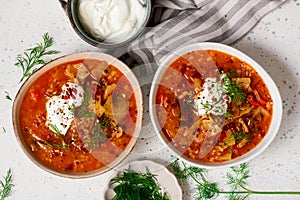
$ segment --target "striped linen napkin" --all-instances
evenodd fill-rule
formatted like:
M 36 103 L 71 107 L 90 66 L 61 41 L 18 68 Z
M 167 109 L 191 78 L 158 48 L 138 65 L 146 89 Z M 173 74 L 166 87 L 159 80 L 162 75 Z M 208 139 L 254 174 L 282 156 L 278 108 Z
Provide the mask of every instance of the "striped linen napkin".
M 128 54 L 140 63 L 145 63 L 147 67 L 139 73 L 153 74 L 157 67 L 157 64 L 161 63 L 162 59 L 175 49 L 183 45 L 198 42 L 210 41 L 211 42 L 217 42 L 225 44 L 232 44 L 249 32 L 263 16 L 286 1 L 284 0 L 156 0 L 154 5 L 153 24 L 153 28 L 150 28 L 140 39 L 133 42 L 129 47 Z M 151 66 L 147 66 L 150 62 Z
M 142 36 L 131 43 L 125 50 L 126 54 L 122 55 L 120 59 L 128 63 L 134 62 L 140 65 L 144 65 L 142 72 L 139 73 L 153 74 L 156 70 L 157 66 L 162 60 L 166 56 L 175 49 L 183 45 L 191 43 L 208 41 L 226 44 L 231 44 L 239 39 L 252 29 L 259 20 L 266 14 L 287 0 L 153 0 L 153 11 L 151 23 Z M 59 0 L 63 6 L 66 6 L 66 0 Z M 117 53 L 111 52 L 115 55 L 120 55 L 120 49 Z

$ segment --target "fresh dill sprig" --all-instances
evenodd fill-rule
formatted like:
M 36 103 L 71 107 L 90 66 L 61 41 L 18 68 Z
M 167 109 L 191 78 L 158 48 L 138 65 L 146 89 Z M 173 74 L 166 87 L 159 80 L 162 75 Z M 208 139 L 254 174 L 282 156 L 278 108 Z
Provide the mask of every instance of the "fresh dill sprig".
M 37 66 L 47 63 L 41 58 L 46 55 L 51 55 L 59 53 L 59 51 L 53 50 L 48 50 L 48 48 L 52 46 L 54 42 L 52 37 L 49 36 L 48 33 L 46 33 L 42 35 L 43 41 L 42 43 L 38 43 L 35 47 L 27 49 L 21 56 L 21 54 L 17 55 L 17 61 L 14 65 L 17 67 L 21 67 L 23 71 L 23 74 L 21 79 L 20 80 L 21 83 L 25 78 L 29 76 L 39 68 Z
M 115 196 L 111 199 L 114 200 L 130 200 L 134 199 L 139 200 L 170 200 L 170 197 L 158 186 L 156 176 L 158 175 L 153 174 L 147 169 L 146 173 L 136 172 L 132 170 L 129 168 L 122 172 L 121 176 L 119 176 L 111 180 L 112 185 L 113 184 L 117 184 L 114 188 Z
M 206 170 L 196 167 L 189 167 L 182 161 L 180 165 L 177 158 L 171 165 L 173 169 L 174 173 L 178 178 L 185 179 L 192 179 L 197 185 L 196 190 L 197 188 L 197 193 L 195 197 L 196 200 L 203 200 L 214 199 L 220 195 L 228 195 L 228 200 L 245 200 L 251 195 L 300 195 L 300 191 L 257 191 L 247 188 L 247 181 L 250 176 L 249 175 L 248 165 L 245 163 L 240 164 L 239 166 L 231 167 L 231 171 L 227 173 L 226 177 L 227 179 L 227 185 L 231 187 L 231 191 L 227 191 L 219 189 L 217 183 L 208 181 L 205 177 Z
M 233 173 L 227 173 L 226 178 L 227 176 L 228 182 L 226 183 L 231 186 L 232 190 L 236 190 L 240 187 L 242 187 L 244 190 L 247 184 L 246 180 L 250 177 L 249 175 L 249 171 L 247 168 L 247 164 L 245 163 L 241 163 L 239 167 L 231 167 L 231 169 Z
M 93 133 L 93 135 L 91 135 L 91 137 L 84 140 L 83 141 L 86 146 L 93 147 L 99 147 L 108 139 L 106 135 L 105 135 L 101 129 L 103 129 L 99 126 L 101 125 L 96 125 L 91 128 L 90 133 Z
M 246 95 L 241 86 L 234 82 L 232 79 L 235 75 L 230 72 L 226 73 L 222 73 L 219 80 L 217 81 L 213 81 L 213 87 L 211 88 L 215 88 L 211 93 L 212 99 L 214 99 L 213 101 L 206 103 L 201 103 L 202 108 L 200 109 L 205 109 L 206 111 L 207 112 L 213 110 L 217 110 L 221 113 L 226 115 L 232 119 L 233 119 L 231 114 L 227 111 L 227 107 L 224 107 L 224 103 L 225 99 L 224 96 L 225 94 L 227 101 L 228 99 L 228 103 L 233 103 L 237 105 L 241 105 L 245 102 L 246 98 Z
M 92 89 L 90 85 L 86 85 L 85 88 L 85 94 L 81 106 L 76 109 L 74 109 L 74 113 L 77 117 L 82 118 L 80 117 L 87 118 L 92 118 L 96 117 L 96 114 L 89 111 L 91 110 L 88 109 L 90 101 L 90 100 L 93 96 L 92 91 Z
M 54 124 L 50 124 L 49 126 L 50 130 L 54 132 L 57 137 L 62 141 L 62 144 L 60 144 L 52 143 L 51 145 L 55 147 L 65 148 L 69 149 L 67 148 L 70 148 L 68 144 L 65 141 L 60 131 L 56 125 Z
M 242 141 L 244 139 L 248 142 L 250 142 L 251 138 L 251 136 L 250 135 L 243 132 L 236 132 L 234 135 L 235 140 L 238 142 Z
M 233 102 L 239 105 L 240 105 L 246 100 L 246 96 L 241 86 L 240 86 L 230 79 L 231 78 L 234 76 L 230 71 L 229 73 L 224 75 L 223 81 L 222 83 L 222 87 L 226 92 L 227 94 Z
M 201 104 L 203 108 L 207 110 L 211 110 L 213 106 L 213 105 L 206 103 L 205 104 Z
M 110 123 L 110 118 L 105 116 L 104 114 L 104 117 L 100 118 L 99 120 L 99 124 L 101 128 L 105 129 L 109 127 Z
M 9 94 L 8 91 L 5 91 L 6 94 L 5 99 L 12 101 L 12 99 Z
M 0 191 L 0 200 L 4 200 L 6 198 L 11 195 L 12 191 L 12 189 L 14 186 L 14 184 L 12 184 L 12 171 L 10 168 L 7 172 L 6 176 L 4 178 L 3 176 L 4 180 L 5 181 L 1 181 L 0 179 L 0 183 L 2 188 Z
M 181 167 L 177 159 L 171 165 L 174 171 L 175 176 L 182 179 L 186 179 L 191 178 L 197 185 L 197 193 L 195 197 L 196 200 L 203 200 L 215 198 L 219 195 L 220 191 L 217 187 L 217 183 L 213 182 L 209 182 L 205 177 L 204 173 L 208 172 L 207 171 L 206 169 L 195 167 L 190 166 L 188 167 L 183 161 Z

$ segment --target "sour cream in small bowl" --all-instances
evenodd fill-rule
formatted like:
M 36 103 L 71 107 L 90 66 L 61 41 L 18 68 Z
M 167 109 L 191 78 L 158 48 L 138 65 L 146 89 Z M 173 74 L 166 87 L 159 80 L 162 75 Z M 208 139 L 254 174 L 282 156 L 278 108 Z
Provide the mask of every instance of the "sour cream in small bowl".
M 68 14 L 71 24 L 78 35 L 85 41 L 93 46 L 107 48 L 112 48 L 125 45 L 139 36 L 143 31 L 149 21 L 151 10 L 151 0 L 125 0 L 121 1 L 115 0 L 68 0 Z

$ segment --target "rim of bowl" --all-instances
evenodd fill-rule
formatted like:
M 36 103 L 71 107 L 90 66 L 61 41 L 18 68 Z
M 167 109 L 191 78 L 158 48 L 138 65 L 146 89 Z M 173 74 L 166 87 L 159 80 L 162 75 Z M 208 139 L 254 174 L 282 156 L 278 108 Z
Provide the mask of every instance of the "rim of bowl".
M 44 65 L 35 72 L 27 79 L 23 83 L 18 91 L 13 103 L 12 114 L 12 119 L 14 131 L 15 136 L 19 145 L 28 158 L 35 164 L 40 168 L 55 175 L 68 178 L 87 178 L 96 176 L 104 173 L 114 168 L 125 159 L 134 147 L 138 139 L 141 129 L 142 125 L 143 109 L 143 101 L 141 89 L 138 81 L 134 73 L 130 70 L 128 66 L 118 59 L 108 54 L 97 52 L 80 52 L 82 53 L 69 54 L 50 61 Z M 99 169 L 94 170 L 90 172 L 82 173 L 74 173 L 62 172 L 51 168 L 38 159 L 30 150 L 28 146 L 25 143 L 21 133 L 18 121 L 19 121 L 19 111 L 21 104 L 20 104 L 28 88 L 39 76 L 43 74 L 50 69 L 67 62 L 76 61 L 74 60 L 87 59 L 106 60 L 110 64 L 114 65 L 118 69 L 126 76 L 130 83 L 133 89 L 135 95 L 138 112 L 135 130 L 129 143 L 126 149 L 111 163 Z
M 146 4 L 146 16 L 145 14 L 143 23 L 136 33 L 125 41 L 114 43 L 107 43 L 96 40 L 85 31 L 81 24 L 77 14 L 77 4 L 78 0 L 68 0 L 67 5 L 67 11 L 68 17 L 73 28 L 79 37 L 89 44 L 99 48 L 104 48 L 111 49 L 124 46 L 128 44 L 140 36 L 144 31 L 150 19 L 152 7 L 151 0 L 145 0 Z
M 229 46 L 220 43 L 208 42 L 204 42 L 200 43 L 196 43 L 181 47 L 172 52 L 170 55 L 165 58 L 159 66 L 152 83 L 150 92 L 149 101 L 150 118 L 152 122 L 153 126 L 161 141 L 175 153 L 179 157 L 184 160 L 188 163 L 195 166 L 199 166 L 205 168 L 217 168 L 228 167 L 246 162 L 252 159 L 260 154 L 269 146 L 276 136 L 280 126 L 282 118 L 282 103 L 281 96 L 277 87 L 275 83 L 271 77 L 263 68 L 263 67 L 247 55 L 241 51 Z M 196 161 L 186 157 L 170 144 L 167 139 L 162 132 L 158 123 L 155 106 L 155 97 L 157 90 L 158 85 L 165 71 L 168 67 L 175 59 L 184 54 L 194 50 L 214 50 L 218 51 L 234 56 L 247 63 L 255 69 L 264 81 L 267 86 L 273 101 L 273 110 L 271 123 L 267 133 L 261 141 L 260 143 L 247 153 L 230 161 L 211 163 Z

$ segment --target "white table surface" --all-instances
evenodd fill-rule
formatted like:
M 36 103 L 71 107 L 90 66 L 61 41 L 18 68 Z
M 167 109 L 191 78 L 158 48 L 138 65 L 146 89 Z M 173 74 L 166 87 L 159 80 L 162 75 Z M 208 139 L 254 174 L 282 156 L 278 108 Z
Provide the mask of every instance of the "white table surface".
M 11 110 L 13 102 L 6 99 L 6 91 L 13 98 L 16 94 L 20 86 L 18 82 L 21 76 L 21 69 L 14 67 L 16 55 L 23 52 L 26 48 L 31 47 L 36 43 L 42 41 L 41 35 L 47 32 L 54 38 L 55 42 L 53 49 L 62 51 L 61 53 L 51 58 L 82 51 L 101 51 L 82 41 L 72 29 L 68 19 L 57 0 L 11 0 L 1 0 L 0 13 L 0 177 L 5 176 L 7 169 L 12 167 L 14 188 L 12 196 L 7 199 L 39 200 L 62 199 L 70 200 L 101 199 L 103 188 L 111 172 L 92 178 L 75 180 L 58 177 L 48 173 L 35 166 L 23 153 L 14 136 L 11 118 Z M 275 81 L 281 93 L 284 106 L 282 123 L 277 136 L 267 150 L 257 157 L 249 162 L 250 171 L 249 187 L 256 190 L 293 190 L 300 191 L 300 70 L 300 0 L 290 0 L 279 8 L 270 13 L 261 20 L 255 28 L 233 46 L 243 51 L 263 66 Z M 161 163 L 171 159 L 171 155 L 160 142 L 153 131 L 148 119 L 146 118 L 142 134 L 143 140 L 139 141 L 136 147 L 124 163 L 131 160 L 147 158 Z M 226 168 L 208 172 L 207 178 L 217 182 L 222 186 L 225 181 Z M 300 196 L 253 196 L 249 199 L 300 199 Z M 192 189 L 193 185 L 183 184 L 184 199 L 192 199 Z M 221 196 L 217 199 L 227 199 Z

